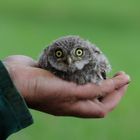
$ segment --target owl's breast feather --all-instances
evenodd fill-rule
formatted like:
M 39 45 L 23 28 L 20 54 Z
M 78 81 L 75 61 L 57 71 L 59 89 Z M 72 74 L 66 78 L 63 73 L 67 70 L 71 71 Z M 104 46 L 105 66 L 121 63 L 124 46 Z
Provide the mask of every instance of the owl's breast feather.
M 81 60 L 83 61 L 79 61 L 75 62 L 75 65 L 78 70 L 82 70 L 87 63 L 88 65 L 89 61 L 87 60 Z

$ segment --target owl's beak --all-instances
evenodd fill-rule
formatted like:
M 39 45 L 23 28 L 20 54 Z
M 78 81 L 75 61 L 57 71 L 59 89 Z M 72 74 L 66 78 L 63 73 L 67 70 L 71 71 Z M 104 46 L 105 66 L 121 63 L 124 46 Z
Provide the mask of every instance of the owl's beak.
M 69 66 L 72 62 L 72 59 L 69 55 L 67 58 L 67 62 Z

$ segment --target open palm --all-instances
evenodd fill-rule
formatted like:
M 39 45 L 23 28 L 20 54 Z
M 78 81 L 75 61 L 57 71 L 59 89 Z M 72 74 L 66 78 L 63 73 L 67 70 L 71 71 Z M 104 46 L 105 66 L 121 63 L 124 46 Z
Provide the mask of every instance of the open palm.
M 114 77 L 103 81 L 100 85 L 90 84 L 83 85 L 81 86 L 74 83 L 65 81 L 55 76 L 51 73 L 45 70 L 38 68 L 37 63 L 31 58 L 24 56 L 17 55 L 15 56 L 11 56 L 7 58 L 3 61 L 16 87 L 24 98 L 28 106 L 31 108 L 48 113 L 53 115 L 62 116 L 73 116 L 87 118 L 100 118 L 104 117 L 111 111 L 115 108 L 123 96 L 127 88 L 129 81 L 130 81 L 129 76 L 122 72 L 117 73 Z M 104 97 L 100 100 L 97 100 L 100 96 Z

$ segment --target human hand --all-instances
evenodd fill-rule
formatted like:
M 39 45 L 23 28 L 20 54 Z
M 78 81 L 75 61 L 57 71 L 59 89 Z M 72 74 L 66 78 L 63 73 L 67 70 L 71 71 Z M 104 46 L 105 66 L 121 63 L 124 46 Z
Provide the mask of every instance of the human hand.
M 63 80 L 58 78 L 49 72 L 45 70 L 38 68 L 37 64 L 34 60 L 30 58 L 25 56 L 21 56 L 17 55 L 18 56 L 11 56 L 7 58 L 3 61 L 16 87 L 24 98 L 27 104 L 30 108 L 45 112 L 53 115 L 60 116 L 73 116 L 85 118 L 101 118 L 105 117 L 108 113 L 114 109 L 122 98 L 127 89 L 130 80 L 129 76 L 122 72 L 117 73 L 114 77 L 103 81 L 100 85 L 90 84 L 82 85 L 76 85 L 75 83 L 69 82 Z M 98 100 L 99 96 L 103 96 L 102 100 Z

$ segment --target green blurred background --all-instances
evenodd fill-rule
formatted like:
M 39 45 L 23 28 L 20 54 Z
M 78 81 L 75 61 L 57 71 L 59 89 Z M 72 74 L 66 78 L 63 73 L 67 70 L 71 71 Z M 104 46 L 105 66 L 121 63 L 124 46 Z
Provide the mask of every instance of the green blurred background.
M 97 44 L 108 57 L 111 62 L 113 69 L 112 74 L 120 70 L 123 70 L 130 74 L 132 81 L 126 95 L 117 108 L 104 119 L 80 119 L 69 117 L 56 117 L 43 113 L 31 110 L 35 123 L 31 126 L 11 136 L 8 140 L 140 140 L 140 90 L 139 81 L 140 61 L 140 7 L 140 0 L 118 0 L 114 1 L 110 0 L 73 0 L 69 1 L 65 0 L 26 0 L 22 1 L 18 0 L 0 0 L 0 55 L 2 59 L 9 55 L 20 54 L 27 55 L 37 59 L 42 49 L 53 40 L 61 36 L 72 34 L 79 35 Z

